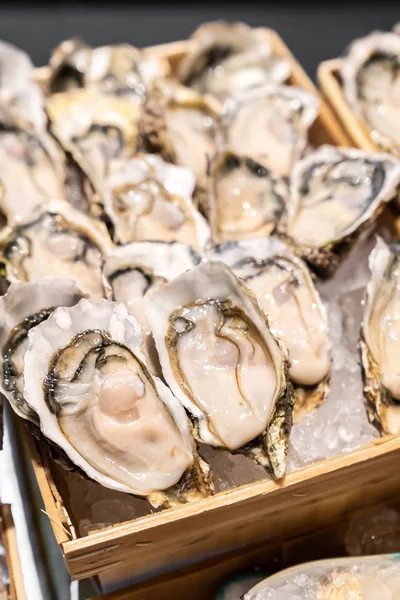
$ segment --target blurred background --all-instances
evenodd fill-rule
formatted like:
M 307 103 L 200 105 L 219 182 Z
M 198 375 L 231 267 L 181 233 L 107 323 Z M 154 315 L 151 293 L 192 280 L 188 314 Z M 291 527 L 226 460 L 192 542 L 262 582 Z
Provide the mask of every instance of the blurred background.
M 56 0 L 52 2 L 23 2 L 16 0 L 9 2 L 0 0 L 0 38 L 17 45 L 29 53 L 37 66 L 45 64 L 52 49 L 62 40 L 73 37 L 80 37 L 93 46 L 122 42 L 126 42 L 140 47 L 185 38 L 202 22 L 217 19 L 242 20 L 253 26 L 268 26 L 277 30 L 309 74 L 314 78 L 318 63 L 322 60 L 338 56 L 353 38 L 367 33 L 373 29 L 390 29 L 400 17 L 399 3 L 385 1 L 365 2 L 288 1 L 265 0 L 261 2 L 247 1 L 203 3 L 198 1 L 174 2 L 156 2 L 149 0 L 138 2 L 101 2 Z

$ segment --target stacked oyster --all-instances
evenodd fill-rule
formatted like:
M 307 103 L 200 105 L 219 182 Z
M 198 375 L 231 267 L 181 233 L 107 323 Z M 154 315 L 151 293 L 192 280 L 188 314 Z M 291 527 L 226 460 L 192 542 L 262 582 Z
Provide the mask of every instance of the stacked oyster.
M 3 43 L 0 50 L 9 69 L 0 84 L 0 145 L 5 153 L 0 172 L 4 226 L 0 234 L 1 272 L 10 286 L 0 301 L 1 389 L 15 411 L 56 448 L 55 454 L 106 487 L 145 497 L 155 506 L 170 506 L 213 493 L 212 470 L 200 455 L 208 445 L 225 453 L 244 455 L 277 479 L 284 477 L 292 419 L 299 421 L 321 404 L 329 391 L 331 352 L 326 311 L 316 287 L 316 275 L 330 277 L 364 229 L 372 227 L 387 202 L 395 196 L 400 182 L 400 164 L 389 155 L 326 147 L 313 150 L 309 131 L 318 115 L 318 101 L 312 94 L 285 84 L 291 72 L 286 60 L 274 55 L 266 32 L 243 25 L 219 22 L 203 26 L 194 34 L 189 51 L 174 71 L 167 60 L 126 45 L 93 49 L 76 40 L 64 42 L 52 54 L 43 91 L 35 84 L 33 68 L 25 54 Z

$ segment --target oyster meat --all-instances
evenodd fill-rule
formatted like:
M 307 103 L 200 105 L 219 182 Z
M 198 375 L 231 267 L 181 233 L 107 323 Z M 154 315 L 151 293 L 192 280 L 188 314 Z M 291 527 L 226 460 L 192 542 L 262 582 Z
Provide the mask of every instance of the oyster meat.
M 308 598 L 315 600 L 398 600 L 400 592 L 400 561 L 397 554 L 387 555 L 365 556 L 320 560 L 307 563 L 288 568 L 269 577 L 259 583 L 243 596 L 243 600 L 269 600 L 283 598 L 290 600 L 298 600 Z
M 220 139 L 219 144 L 226 150 L 249 157 L 274 172 L 284 176 L 289 176 L 295 161 L 301 157 L 306 148 L 308 140 L 308 131 L 318 114 L 318 101 L 315 96 L 299 88 L 292 86 L 266 84 L 247 91 L 234 97 L 225 104 L 221 127 L 219 134 Z
M 142 329 L 144 336 L 144 346 L 142 350 L 147 358 L 151 371 L 157 374 L 159 370 L 159 363 L 153 339 L 145 313 L 144 298 L 147 293 L 155 289 L 196 265 L 202 260 L 192 247 L 175 242 L 168 243 L 155 241 L 153 242 L 139 242 L 128 244 L 118 248 L 106 258 L 103 268 L 103 273 L 106 283 L 106 288 L 109 299 L 122 303 L 126 306 L 130 314 L 136 318 Z
M 143 109 L 142 117 L 139 124 L 144 147 L 147 152 L 159 153 L 164 159 L 190 169 L 195 177 L 200 196 L 199 202 L 204 201 L 205 190 L 207 186 L 207 178 L 208 166 L 216 151 L 215 141 L 217 133 L 218 121 L 221 114 L 221 106 L 213 99 L 199 94 L 193 90 L 165 82 L 159 82 L 153 88 Z
M 102 184 L 111 170 L 112 165 L 114 160 L 127 160 L 135 156 L 137 140 L 137 123 L 139 116 L 139 109 L 137 105 L 126 98 L 122 98 L 84 90 L 73 90 L 69 92 L 57 94 L 47 100 L 47 109 L 51 123 L 51 130 L 64 149 L 71 154 L 75 161 L 86 175 L 96 191 L 101 190 Z
M 178 72 L 178 77 L 183 84 L 203 93 L 210 93 L 222 101 L 231 96 L 248 88 L 268 82 L 283 83 L 290 75 L 290 67 L 288 61 L 273 55 L 271 45 L 266 30 L 260 29 L 253 29 L 247 25 L 239 22 L 233 23 L 217 21 L 201 25 L 193 35 L 190 41 L 190 48 L 185 58 L 181 61 Z
M 103 189 L 104 207 L 114 229 L 115 239 L 121 243 L 135 241 L 156 240 L 168 242 L 175 241 L 193 245 L 201 253 L 210 239 L 210 232 L 206 221 L 192 203 L 192 196 L 195 184 L 192 173 L 187 169 L 170 164 L 155 155 L 138 155 L 135 159 L 118 164 L 108 178 Z
M 211 170 L 211 190 L 208 209 L 214 243 L 229 240 L 236 240 L 270 235 L 276 228 L 284 212 L 287 193 L 287 186 L 281 177 L 272 173 L 260 164 L 249 158 L 227 152 L 220 155 L 214 160 Z
M 340 72 L 346 97 L 353 110 L 368 126 L 372 139 L 385 150 L 400 154 L 400 104 L 399 100 L 400 92 L 400 37 L 396 33 L 376 31 L 366 36 L 356 40 L 351 44 L 343 61 Z
M 369 261 L 371 276 L 368 286 L 362 325 L 360 342 L 365 386 L 364 391 L 370 419 L 383 433 L 392 434 L 400 432 L 400 370 L 397 358 L 397 347 L 400 331 L 400 243 L 395 242 L 389 246 L 379 237 L 376 246 L 370 256 Z
M 34 283 L 12 283 L 4 296 L 0 297 L 0 390 L 7 398 L 15 412 L 19 415 L 37 424 L 38 420 L 35 412 L 26 402 L 23 395 L 23 370 L 24 358 L 28 345 L 28 334 L 31 329 L 49 317 L 55 308 L 59 306 L 74 306 L 83 296 L 73 280 L 53 277 L 46 277 Z
M 367 153 L 361 150 L 323 146 L 296 164 L 293 170 L 291 184 L 291 192 L 287 207 L 288 216 L 285 231 L 297 250 L 320 275 L 330 275 L 337 267 L 344 255 L 363 229 L 372 224 L 387 202 L 396 195 L 400 182 L 400 163 L 393 157 L 387 154 Z
M 179 499 L 183 501 L 192 495 L 205 495 L 212 490 L 207 483 L 207 466 L 198 458 L 185 412 L 167 387 L 157 378 L 150 375 L 139 349 L 141 342 L 141 331 L 136 321 L 129 316 L 125 306 L 104 300 L 97 303 L 84 299 L 72 308 L 59 308 L 47 319 L 29 332 L 29 343 L 24 362 L 24 398 L 40 418 L 41 429 L 45 436 L 63 450 L 76 466 L 80 468 L 90 477 L 105 486 L 120 491 L 145 496 L 155 505 L 170 504 Z M 173 488 L 171 499 L 162 491 Z
M 51 70 L 49 86 L 51 94 L 81 87 L 90 90 L 128 97 L 133 100 L 140 102 L 144 100 L 147 88 L 157 77 L 166 78 L 170 73 L 170 67 L 168 62 L 165 58 L 146 55 L 141 51 L 131 45 L 127 44 L 105 46 L 92 49 L 79 40 L 67 40 L 58 46 L 51 57 L 49 65 Z
M 249 288 L 235 276 L 229 268 L 219 262 L 208 262 L 195 267 L 146 296 L 146 312 L 156 343 L 163 374 L 169 386 L 196 423 L 196 437 L 204 443 L 243 453 L 270 470 L 275 478 L 284 477 L 289 433 L 291 425 L 293 403 L 291 386 L 288 382 L 285 355 L 269 329 L 266 317 L 255 301 Z
M 103 297 L 104 293 L 101 277 L 102 260 L 114 247 L 103 224 L 91 219 L 62 201 L 50 201 L 37 208 L 29 218 L 14 228 L 5 230 L 0 240 L 0 258 L 5 265 L 6 278 L 10 281 L 18 281 L 30 282 L 37 281 L 46 276 L 61 276 L 74 279 L 81 290 L 95 300 Z
M 239 242 L 227 242 L 216 247 L 210 257 L 214 260 L 220 260 L 231 267 L 239 278 L 244 280 L 255 293 L 261 307 L 267 315 L 272 333 L 281 339 L 288 349 L 290 362 L 289 374 L 295 388 L 294 420 L 298 419 L 315 408 L 323 401 L 328 388 L 328 382 L 330 371 L 330 349 L 328 331 L 327 314 L 306 265 L 290 251 L 284 243 L 275 238 L 246 240 Z

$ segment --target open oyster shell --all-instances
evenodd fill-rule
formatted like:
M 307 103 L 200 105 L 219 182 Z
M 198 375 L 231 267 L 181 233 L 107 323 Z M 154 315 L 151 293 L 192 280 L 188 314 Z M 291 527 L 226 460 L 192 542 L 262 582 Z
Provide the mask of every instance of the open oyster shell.
M 66 193 L 64 185 L 65 175 L 64 157 L 55 142 L 46 131 L 47 119 L 44 108 L 44 99 L 41 91 L 33 79 L 33 66 L 27 54 L 8 44 L 0 41 L 0 68 L 1 72 L 0 91 L 0 176 L 5 188 L 1 203 L 1 211 L 9 223 L 21 220 L 46 197 L 65 198 Z
M 294 566 L 274 574 L 252 588 L 248 593 L 244 595 L 243 600 L 270 600 L 274 598 L 312 598 L 318 600 L 397 600 L 400 592 L 400 561 L 397 554 L 387 555 L 365 556 L 319 560 Z
M 282 340 L 288 350 L 290 362 L 289 375 L 294 385 L 295 398 L 294 411 L 294 421 L 298 420 L 321 404 L 327 394 L 330 371 L 330 348 L 328 330 L 327 314 L 306 265 L 290 251 L 284 243 L 275 238 L 246 240 L 239 242 L 227 242 L 216 247 L 210 257 L 214 260 L 220 260 L 232 268 L 236 275 L 245 281 L 254 292 L 261 307 L 268 317 L 269 325 L 273 334 Z
M 208 166 L 216 151 L 215 143 L 218 124 L 222 109 L 219 103 L 210 97 L 202 95 L 188 88 L 159 81 L 152 89 L 144 106 L 139 124 L 143 148 L 147 152 L 160 154 L 164 159 L 190 169 L 195 176 L 197 188 L 196 195 L 199 204 L 206 204 L 206 195 Z
M 17 281 L 32 282 L 40 280 L 45 276 L 62 276 L 74 279 L 81 290 L 95 300 L 103 297 L 104 293 L 101 277 L 102 258 L 110 253 L 114 248 L 104 225 L 91 219 L 65 202 L 55 200 L 43 204 L 33 212 L 31 217 L 14 228 L 5 230 L 0 238 L 0 258 L 5 266 L 5 275 L 10 282 Z
M 254 300 L 249 288 L 237 278 L 229 268 L 219 262 L 208 262 L 195 267 L 148 295 L 146 301 L 147 316 L 155 338 L 164 377 L 173 392 L 190 414 L 196 425 L 196 437 L 207 444 L 246 454 L 271 472 L 278 479 L 284 476 L 289 432 L 291 427 L 293 402 L 291 386 L 288 382 L 286 363 L 282 350 L 271 333 L 265 315 Z
M 24 363 L 24 398 L 40 418 L 41 429 L 45 436 L 63 450 L 76 466 L 80 468 L 90 477 L 105 486 L 120 491 L 147 497 L 155 505 L 168 505 L 207 494 L 211 491 L 207 467 L 198 457 L 190 431 L 190 424 L 183 409 L 167 387 L 157 378 L 150 375 L 139 349 L 141 338 L 140 328 L 122 305 L 102 300 L 96 304 L 84 299 L 73 308 L 59 308 L 46 320 L 29 332 L 29 344 Z
M 103 268 L 107 298 L 124 304 L 131 315 L 135 317 L 142 329 L 144 336 L 143 354 L 147 357 L 150 370 L 156 374 L 160 374 L 160 368 L 157 353 L 145 312 L 144 299 L 147 293 L 161 286 L 199 263 L 201 259 L 192 247 L 176 242 L 168 243 L 156 241 L 152 242 L 140 242 L 128 244 L 118 248 L 106 258 Z
M 103 189 L 104 209 L 114 228 L 115 239 L 121 243 L 136 241 L 158 240 L 167 242 L 176 241 L 192 245 L 201 253 L 211 238 L 208 224 L 192 203 L 192 196 L 195 184 L 193 176 L 189 170 L 166 162 L 156 155 L 139 155 L 135 158 L 117 165 L 106 181 Z
M 398 92 L 400 77 L 400 37 L 396 33 L 375 31 L 368 35 L 352 42 L 343 60 L 340 72 L 346 97 L 355 113 L 365 122 L 371 131 L 371 136 L 376 143 L 386 150 L 400 154 L 400 110 L 398 98 Z
M 368 286 L 362 325 L 360 345 L 365 387 L 364 391 L 370 420 L 383 433 L 391 434 L 400 432 L 400 374 L 397 357 L 397 343 L 399 336 L 400 299 L 399 295 L 400 285 L 400 245 L 397 241 L 389 246 L 379 237 L 376 245 L 369 258 L 371 277 Z
M 12 283 L 5 294 L 0 300 L 0 390 L 7 398 L 15 412 L 20 416 L 35 423 L 39 422 L 35 412 L 26 402 L 23 395 L 23 368 L 24 358 L 28 345 L 28 334 L 31 328 L 48 318 L 55 308 L 59 306 L 74 306 L 83 296 L 82 292 L 78 289 L 73 280 L 53 277 L 46 277 L 34 283 Z
M 52 54 L 49 65 L 51 72 L 49 87 L 50 94 L 82 87 L 86 89 L 128 97 L 133 100 L 140 102 L 144 100 L 147 87 L 158 77 L 165 78 L 170 74 L 170 66 L 167 60 L 161 57 L 154 57 L 144 56 L 143 52 L 128 44 L 104 46 L 93 49 L 78 40 L 67 40 L 59 45 Z
M 247 157 L 227 152 L 216 157 L 211 166 L 210 181 L 210 190 L 208 210 L 212 233 L 213 241 L 218 242 L 229 240 L 236 240 L 270 235 L 277 227 L 284 213 L 286 199 L 288 192 L 286 184 L 280 176 L 272 173 L 262 165 Z
M 290 65 L 286 60 L 273 56 L 271 46 L 266 31 L 262 29 L 254 29 L 241 22 L 232 23 L 220 21 L 203 24 L 192 36 L 188 53 L 179 66 L 178 77 L 182 83 L 202 93 L 210 93 L 222 101 L 228 97 L 253 86 L 268 82 L 281 83 L 288 79 L 290 72 Z
M 219 134 L 220 138 L 219 144 L 228 151 L 246 156 L 263 165 L 270 170 L 281 175 L 289 176 L 295 161 L 299 159 L 306 149 L 308 138 L 308 131 L 318 114 L 318 101 L 315 96 L 299 88 L 292 86 L 266 84 L 249 90 L 232 98 L 226 102 Z
M 86 175 L 96 191 L 100 193 L 105 178 L 110 172 L 114 160 L 127 160 L 135 156 L 137 140 L 137 122 L 139 118 L 139 109 L 137 104 L 127 99 L 84 90 L 73 90 L 69 92 L 57 94 L 49 98 L 47 102 L 47 109 L 51 124 L 51 130 L 64 149 L 71 154 L 75 161 Z
M 291 184 L 291 192 L 287 207 L 288 216 L 285 231 L 299 254 L 322 276 L 331 275 L 363 229 L 372 224 L 389 200 L 393 199 L 397 192 L 400 182 L 400 162 L 391 156 L 383 153 L 368 153 L 361 150 L 324 146 L 297 163 L 293 170 Z

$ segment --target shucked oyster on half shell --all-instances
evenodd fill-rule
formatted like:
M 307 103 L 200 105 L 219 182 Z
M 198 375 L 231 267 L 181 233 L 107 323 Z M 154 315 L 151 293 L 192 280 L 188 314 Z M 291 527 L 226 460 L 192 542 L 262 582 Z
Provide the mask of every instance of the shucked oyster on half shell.
M 47 109 L 51 124 L 51 130 L 65 150 L 70 153 L 76 162 L 89 179 L 95 190 L 99 191 L 104 180 L 109 173 L 114 160 L 127 160 L 135 156 L 137 140 L 137 123 L 139 116 L 139 109 L 137 104 L 127 99 L 84 90 L 71 90 L 73 91 L 53 95 L 47 101 Z
M 236 275 L 245 281 L 254 292 L 261 307 L 268 317 L 270 328 L 273 334 L 281 339 L 288 350 L 290 362 L 289 375 L 294 385 L 295 397 L 294 420 L 298 420 L 304 415 L 316 408 L 324 399 L 327 391 L 330 372 L 330 347 L 328 333 L 327 314 L 306 265 L 290 251 L 284 243 L 274 238 L 245 240 L 240 242 L 227 242 L 215 247 L 211 256 L 212 260 L 221 260 L 233 269 Z
M 33 66 L 27 54 L 8 44 L 0 41 L 0 176 L 5 188 L 1 204 L 1 209 L 9 223 L 21 220 L 46 197 L 64 198 L 66 194 L 64 184 L 65 175 L 64 158 L 56 143 L 46 131 L 47 119 L 45 112 L 43 95 L 33 79 Z
M 15 412 L 20 416 L 36 423 L 38 420 L 36 414 L 26 402 L 23 395 L 23 366 L 24 358 L 28 345 L 28 334 L 31 328 L 48 318 L 54 309 L 59 306 L 74 306 L 83 296 L 73 280 L 53 277 L 46 277 L 34 283 L 12 283 L 5 294 L 0 299 L 0 391 L 6 396 Z
M 49 86 L 50 93 L 56 93 L 82 87 L 86 89 L 128 97 L 133 100 L 140 102 L 144 100 L 147 88 L 158 77 L 166 78 L 170 73 L 170 66 L 166 58 L 144 56 L 140 50 L 128 44 L 112 45 L 95 48 L 91 48 L 79 40 L 67 40 L 59 45 L 54 51 L 50 59 L 49 65 L 51 72 Z
M 356 40 L 350 45 L 342 63 L 340 74 L 342 79 L 344 92 L 348 101 L 355 112 L 368 126 L 373 140 L 384 149 L 400 155 L 400 147 L 400 37 L 396 33 L 375 31 L 364 37 Z
M 259 583 L 243 596 L 243 600 L 267 600 L 288 598 L 322 600 L 398 600 L 400 591 L 400 561 L 397 554 L 387 555 L 363 556 L 319 560 L 290 567 L 271 576 Z
M 196 178 L 198 203 L 206 203 L 206 194 L 208 166 L 216 151 L 215 143 L 218 124 L 222 109 L 221 105 L 214 99 L 206 95 L 202 95 L 188 88 L 159 80 L 153 87 L 144 106 L 139 124 L 143 147 L 146 152 L 158 153 L 166 160 L 190 169 Z
M 248 157 L 226 152 L 216 157 L 212 164 L 210 171 L 210 188 L 208 210 L 212 233 L 213 241 L 218 242 L 229 240 L 236 240 L 270 235 L 276 228 L 284 213 L 286 199 L 288 192 L 285 182 L 279 175 L 274 174 L 259 163 Z
M 164 377 L 173 392 L 194 420 L 197 439 L 207 444 L 246 454 L 267 469 L 278 479 L 284 476 L 289 433 L 291 427 L 293 402 L 291 385 L 288 381 L 286 363 L 282 350 L 269 329 L 266 317 L 255 301 L 249 288 L 237 278 L 229 268 L 219 262 L 208 262 L 195 267 L 148 295 L 146 301 L 147 316 L 154 335 Z
M 185 412 L 168 388 L 157 378 L 150 375 L 140 350 L 141 332 L 137 322 L 129 316 L 125 306 L 104 300 L 94 303 L 84 299 L 72 308 L 59 308 L 47 319 L 29 332 L 29 345 L 24 362 L 24 397 L 39 417 L 43 434 L 62 449 L 77 467 L 81 468 L 89 477 L 112 489 L 147 497 L 155 505 L 170 505 L 209 494 L 212 489 L 209 479 L 208 466 L 198 457 Z
M 262 164 L 267 168 L 280 175 L 289 176 L 295 161 L 301 158 L 307 145 L 309 129 L 318 114 L 318 101 L 315 96 L 299 88 L 292 86 L 266 84 L 251 89 L 228 100 L 225 105 L 219 135 L 220 139 L 219 144 L 228 151 L 246 156 Z
M 288 216 L 285 230 L 296 250 L 320 275 L 330 275 L 337 267 L 344 255 L 363 229 L 372 223 L 383 209 L 385 204 L 395 196 L 400 183 L 400 163 L 392 156 L 382 153 L 367 153 L 361 150 L 324 146 L 297 163 L 293 170 L 291 184 L 291 192 L 287 207 Z
M 239 22 L 233 23 L 217 21 L 201 25 L 191 37 L 189 50 L 185 58 L 181 61 L 178 72 L 178 77 L 183 84 L 193 88 L 202 93 L 209 93 L 222 100 L 252 86 L 259 85 L 268 82 L 283 83 L 290 75 L 290 65 L 286 60 L 273 55 L 271 45 L 266 32 L 262 29 L 253 29 L 247 25 Z
M 396 242 L 389 246 L 379 237 L 376 245 L 369 258 L 371 278 L 368 284 L 361 333 L 360 345 L 364 377 L 364 388 L 369 417 L 372 423 L 378 427 L 382 433 L 391 434 L 400 433 L 400 372 L 397 348 L 400 330 L 400 243 Z
M 0 259 L 5 265 L 5 275 L 10 282 L 17 281 L 32 282 L 37 281 L 46 276 L 62 276 L 74 279 L 81 291 L 94 299 L 103 298 L 104 292 L 101 277 L 102 260 L 114 247 L 103 224 L 91 219 L 65 202 L 55 200 L 43 204 L 33 212 L 30 217 L 14 228 L 5 230 L 0 238 Z
M 196 265 L 201 261 L 200 256 L 190 247 L 177 242 L 170 243 L 154 241 L 155 242 L 136 242 L 119 247 L 106 258 L 103 267 L 103 273 L 105 280 L 105 285 L 108 298 L 124 304 L 131 315 L 135 317 L 142 329 L 144 338 L 143 354 L 147 357 L 150 370 L 158 375 L 160 367 L 153 337 L 145 314 L 144 299 L 147 293 L 155 289 Z
M 118 163 L 104 184 L 102 195 L 104 199 L 104 209 L 113 226 L 115 238 L 119 243 L 154 240 L 169 242 L 176 241 L 191 245 L 201 253 L 211 238 L 207 222 L 191 202 L 195 184 L 192 173 L 187 169 L 165 162 L 157 155 L 139 155 L 130 161 Z

